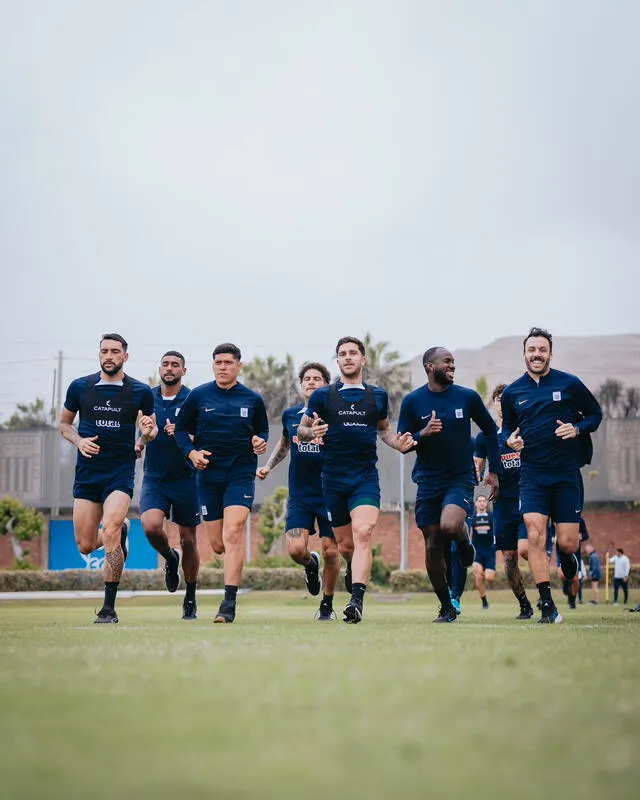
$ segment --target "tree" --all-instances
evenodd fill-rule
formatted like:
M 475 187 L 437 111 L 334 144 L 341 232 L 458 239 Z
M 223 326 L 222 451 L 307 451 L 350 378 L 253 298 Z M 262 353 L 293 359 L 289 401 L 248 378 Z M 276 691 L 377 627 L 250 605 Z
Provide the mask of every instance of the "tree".
M 636 387 L 627 387 L 624 396 L 623 405 L 623 413 L 625 418 L 632 417 L 636 417 L 640 416 L 640 390 Z
M 486 405 L 489 399 L 489 386 L 487 376 L 483 374 L 483 375 L 476 379 L 476 390 Z
M 276 541 L 284 534 L 287 509 L 288 491 L 287 487 L 278 487 L 274 493 L 265 499 L 262 505 L 260 513 L 258 528 L 262 538 L 260 548 L 261 554 L 268 555 Z
M 11 497 L 7 497 L 0 500 L 0 535 L 5 535 L 9 537 L 16 562 L 20 565 L 24 560 L 26 554 L 22 547 L 22 542 L 31 541 L 33 537 L 42 535 L 45 523 L 44 517 L 34 509 L 23 505 L 20 501 Z
M 241 378 L 242 382 L 255 391 L 261 394 L 265 402 L 268 417 L 271 421 L 281 416 L 283 411 L 288 407 L 295 404 L 298 394 L 297 376 L 293 357 L 287 353 L 284 361 L 279 361 L 275 356 L 269 356 L 265 359 L 257 357 L 246 363 L 243 367 Z
M 388 349 L 390 343 L 386 341 L 375 342 L 368 331 L 363 340 L 365 347 L 367 359 L 364 376 L 365 381 L 381 387 L 386 390 L 389 396 L 390 415 L 396 416 L 403 396 L 411 389 L 409 362 L 402 361 L 399 351 Z
M 622 382 L 616 379 L 608 378 L 596 391 L 596 397 L 602 409 L 604 416 L 610 418 L 619 416 L 619 403 L 623 394 L 624 387 Z
M 38 428 L 46 428 L 51 427 L 55 420 L 55 410 L 52 408 L 48 410 L 45 409 L 45 400 L 42 398 L 37 398 L 34 403 L 26 404 L 17 404 L 17 409 L 4 425 L 5 429 L 16 430 L 20 430 Z

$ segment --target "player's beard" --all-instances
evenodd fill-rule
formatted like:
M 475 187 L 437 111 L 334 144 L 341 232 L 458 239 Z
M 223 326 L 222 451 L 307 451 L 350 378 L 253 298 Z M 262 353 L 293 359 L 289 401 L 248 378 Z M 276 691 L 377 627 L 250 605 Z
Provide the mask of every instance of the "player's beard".
M 550 357 L 548 357 L 541 363 L 533 364 L 533 358 L 529 359 L 528 357 L 526 360 L 527 370 L 535 374 L 544 374 L 548 371 L 550 363 Z
M 434 382 L 440 385 L 445 386 L 449 386 L 454 383 L 454 379 L 448 375 L 448 373 L 444 370 L 435 370 L 433 376 Z
M 180 377 L 173 377 L 169 378 L 165 376 L 161 376 L 160 379 L 161 383 L 166 386 L 173 386 L 177 384 L 180 380 Z
M 101 368 L 104 373 L 111 376 L 116 374 L 123 368 L 124 361 L 118 362 L 114 362 L 114 364 L 106 366 L 103 364 L 101 364 Z

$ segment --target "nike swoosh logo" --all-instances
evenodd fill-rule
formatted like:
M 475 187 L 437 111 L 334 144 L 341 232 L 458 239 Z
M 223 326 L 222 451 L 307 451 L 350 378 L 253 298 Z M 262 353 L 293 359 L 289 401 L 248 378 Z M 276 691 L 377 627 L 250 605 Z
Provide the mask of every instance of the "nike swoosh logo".
M 423 415 L 425 416 L 421 416 L 421 418 L 422 420 L 427 419 L 431 416 L 429 415 Z
M 526 400 L 522 400 L 524 401 L 520 401 L 519 400 L 518 405 L 521 405 L 527 402 Z
M 214 408 L 216 407 L 210 408 L 206 408 L 205 406 L 204 411 L 206 412 L 210 412 L 216 409 Z
M 250 495 L 244 495 L 244 498 L 247 499 L 252 499 L 252 496 Z

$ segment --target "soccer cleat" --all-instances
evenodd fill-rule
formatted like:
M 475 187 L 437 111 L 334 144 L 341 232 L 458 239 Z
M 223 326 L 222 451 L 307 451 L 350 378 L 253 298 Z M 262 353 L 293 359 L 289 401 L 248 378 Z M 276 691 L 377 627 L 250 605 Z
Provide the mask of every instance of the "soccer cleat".
M 534 616 L 534 612 L 532 607 L 529 605 L 527 606 L 521 606 L 520 610 L 520 614 L 515 618 L 518 620 L 526 620 L 530 619 Z
M 363 603 L 360 599 L 352 597 L 350 601 L 343 611 L 343 622 L 350 624 L 356 624 L 362 621 L 363 615 Z
M 485 596 L 481 598 L 482 602 L 482 608 L 484 609 L 488 609 L 489 607 L 489 603 L 486 597 L 487 596 Z
M 568 597 L 570 596 L 571 581 L 567 579 L 563 580 L 562 589 L 563 594 Z
M 474 563 L 476 556 L 476 551 L 474 546 L 468 537 L 467 534 L 462 540 L 456 540 L 459 562 L 463 568 L 470 568 Z
M 220 606 L 217 614 L 214 620 L 214 623 L 233 623 L 235 618 L 236 606 L 234 601 L 223 600 Z
M 322 579 L 319 571 L 320 563 L 319 554 L 312 550 L 310 562 L 305 568 L 305 582 L 309 595 L 316 596 L 319 594 L 322 587 Z
M 576 597 L 573 595 L 569 594 L 568 597 L 568 605 L 569 609 L 575 609 L 576 607 Z
M 438 613 L 438 616 L 431 621 L 434 623 L 451 623 L 457 621 L 457 616 L 455 610 L 453 606 L 447 607 L 441 606 Z
M 563 622 L 563 617 L 558 611 L 555 605 L 547 602 L 542 604 L 542 610 L 541 608 L 542 615 L 538 622 L 544 624 L 558 624 Z
M 171 548 L 173 558 L 166 560 L 164 569 L 165 577 L 165 585 L 168 592 L 173 593 L 178 589 L 180 581 L 179 569 L 182 558 L 182 552 L 176 548 Z
M 462 613 L 461 608 L 460 598 L 452 597 L 451 598 L 451 603 L 457 616 L 458 616 Z
M 347 564 L 344 579 L 345 589 L 348 594 L 352 594 L 353 589 L 352 586 L 352 577 L 351 564 L 350 560 Z
M 97 614 L 94 624 L 101 624 L 118 623 L 119 621 L 117 615 L 114 608 L 108 608 L 103 606 Z
M 186 620 L 195 621 L 197 618 L 197 606 L 195 600 L 185 600 L 183 603 L 183 611 L 182 620 Z
M 131 521 L 126 517 L 121 528 L 121 548 L 123 552 L 124 560 L 126 562 L 128 555 L 128 537 L 131 525 Z
M 331 603 L 321 601 L 319 609 L 315 617 L 319 621 L 332 621 L 336 619 L 336 615 L 334 611 Z

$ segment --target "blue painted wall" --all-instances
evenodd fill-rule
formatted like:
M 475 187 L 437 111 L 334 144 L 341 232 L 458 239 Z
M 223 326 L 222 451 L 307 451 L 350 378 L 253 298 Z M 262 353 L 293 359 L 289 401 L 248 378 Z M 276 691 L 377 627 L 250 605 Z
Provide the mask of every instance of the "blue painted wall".
M 74 537 L 72 520 L 51 520 L 49 527 L 49 570 L 78 569 L 102 569 L 105 555 L 103 547 L 89 555 L 81 555 L 78 551 Z M 141 527 L 140 520 L 132 520 L 129 536 L 129 553 L 125 569 L 156 569 L 158 562 L 156 553 L 149 544 Z

